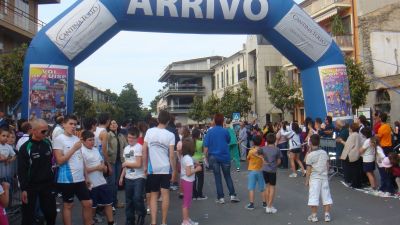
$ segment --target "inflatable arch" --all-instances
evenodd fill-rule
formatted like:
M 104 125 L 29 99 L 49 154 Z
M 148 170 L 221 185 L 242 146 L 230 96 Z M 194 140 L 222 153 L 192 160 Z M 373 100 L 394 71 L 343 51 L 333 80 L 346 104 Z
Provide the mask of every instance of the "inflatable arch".
M 351 117 L 351 106 L 347 76 L 342 53 L 332 38 L 297 5 L 291 0 L 79 0 L 40 31 L 31 42 L 25 60 L 23 76 L 22 118 L 28 118 L 34 114 L 41 117 L 49 116 L 56 110 L 65 111 L 69 113 L 73 111 L 74 75 L 75 67 L 88 57 L 121 30 L 185 33 L 212 34 L 261 34 L 277 49 L 296 66 L 300 69 L 306 113 L 312 118 L 330 116 L 336 117 Z

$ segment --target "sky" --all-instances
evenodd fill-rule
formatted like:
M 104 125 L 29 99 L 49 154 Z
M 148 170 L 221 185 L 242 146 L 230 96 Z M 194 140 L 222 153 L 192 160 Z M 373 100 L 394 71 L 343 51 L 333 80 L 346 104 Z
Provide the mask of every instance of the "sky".
M 162 86 L 158 79 L 166 67 L 172 62 L 191 59 L 217 55 L 227 57 L 242 49 L 243 44 L 246 42 L 246 35 L 207 35 L 152 33 L 124 31 L 118 34 L 99 49 L 83 62 L 75 68 L 75 73 L 76 79 L 83 81 L 103 90 L 108 89 L 119 94 L 125 84 L 132 83 L 143 101 L 143 105 L 147 108 Z M 39 5 L 39 19 L 46 23 L 48 23 L 74 3 L 76 0 L 61 0 L 60 4 Z M 297 3 L 302 0 L 296 0 Z

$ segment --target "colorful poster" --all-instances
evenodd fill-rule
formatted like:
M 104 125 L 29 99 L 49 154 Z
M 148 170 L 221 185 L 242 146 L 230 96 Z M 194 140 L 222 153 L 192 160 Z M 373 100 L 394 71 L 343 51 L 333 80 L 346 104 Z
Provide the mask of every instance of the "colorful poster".
M 56 65 L 49 65 L 31 64 L 29 74 L 29 119 L 31 120 L 37 118 L 45 119 L 49 123 L 54 123 L 54 116 L 57 114 L 65 114 L 67 111 L 67 106 L 66 104 L 67 100 L 68 70 L 68 66 Z
M 327 114 L 331 116 L 335 119 L 352 119 L 351 99 L 350 97 L 349 84 L 345 65 L 332 65 L 328 66 L 319 67 L 319 72 L 324 98 Z

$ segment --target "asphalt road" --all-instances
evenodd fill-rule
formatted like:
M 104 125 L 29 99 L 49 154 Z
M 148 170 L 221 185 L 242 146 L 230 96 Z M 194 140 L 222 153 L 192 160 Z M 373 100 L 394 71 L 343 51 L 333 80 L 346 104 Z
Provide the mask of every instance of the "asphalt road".
M 277 187 L 277 192 L 275 202 L 275 206 L 279 211 L 275 214 L 266 214 L 261 205 L 261 198 L 257 194 L 255 203 L 256 209 L 251 211 L 245 209 L 244 206 L 248 203 L 247 180 L 247 172 L 243 163 L 241 172 L 232 172 L 235 188 L 241 201 L 240 203 L 230 203 L 227 196 L 225 197 L 226 203 L 222 205 L 215 203 L 216 194 L 214 182 L 214 178 L 211 172 L 206 172 L 205 183 L 205 193 L 209 198 L 206 200 L 193 202 L 191 210 L 191 218 L 201 224 L 214 225 L 282 225 L 313 224 L 306 219 L 310 212 L 307 206 L 308 191 L 304 185 L 304 177 L 288 178 L 289 170 L 278 170 Z M 345 224 L 358 225 L 400 225 L 400 200 L 393 198 L 382 198 L 367 194 L 344 186 L 340 181 L 341 177 L 333 177 L 330 183 L 332 197 L 334 202 L 331 213 L 332 220 L 329 224 L 347 225 Z M 181 217 L 181 201 L 178 197 L 178 192 L 171 192 L 171 203 L 169 211 L 168 222 L 169 225 L 180 225 L 182 220 Z M 82 224 L 81 219 L 81 215 L 78 203 L 76 199 L 76 205 L 73 216 L 74 225 Z M 125 225 L 124 209 L 118 209 L 115 217 L 118 225 Z M 323 223 L 323 212 L 321 207 L 319 211 L 319 223 Z M 124 191 L 119 191 L 119 199 L 124 200 Z M 57 224 L 62 224 L 61 219 L 61 215 L 59 212 L 57 220 Z M 146 218 L 147 224 L 149 224 L 149 218 Z M 225 195 L 227 190 L 224 183 Z

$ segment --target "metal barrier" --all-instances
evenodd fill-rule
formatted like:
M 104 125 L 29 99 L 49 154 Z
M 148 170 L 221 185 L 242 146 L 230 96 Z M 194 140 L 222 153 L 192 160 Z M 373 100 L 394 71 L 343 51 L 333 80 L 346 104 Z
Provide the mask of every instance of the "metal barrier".
M 329 178 L 331 179 L 333 176 L 338 175 L 342 175 L 342 164 L 340 160 L 340 157 L 341 156 L 337 155 L 336 146 L 336 140 L 331 138 L 321 138 L 320 141 L 320 147 L 326 151 L 327 151 L 329 157 L 330 163 Z
M 16 160 L 9 164 L 5 164 L 4 162 L 0 162 L 0 183 L 3 182 L 8 182 L 10 185 L 10 197 L 9 204 L 6 210 L 10 224 L 16 224 L 20 217 L 21 207 L 22 202 L 21 201 L 21 191 L 17 177 L 17 160 Z

